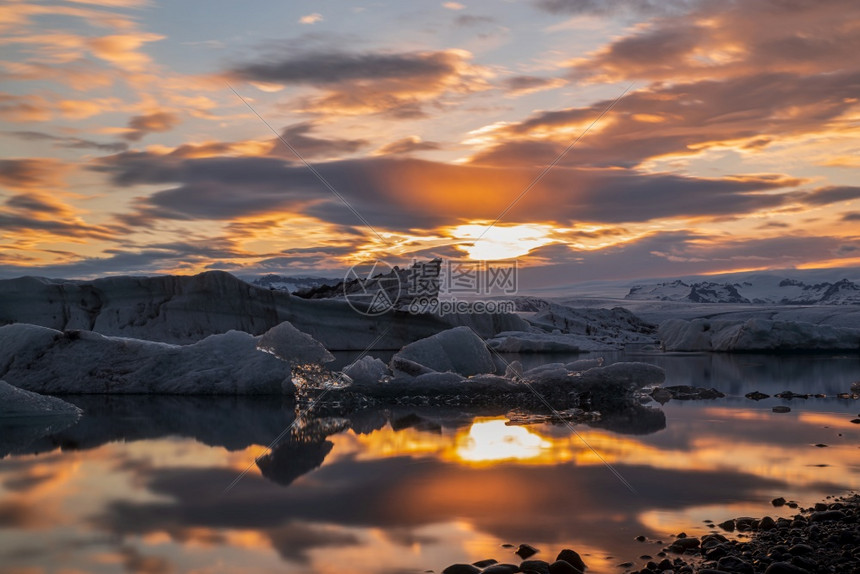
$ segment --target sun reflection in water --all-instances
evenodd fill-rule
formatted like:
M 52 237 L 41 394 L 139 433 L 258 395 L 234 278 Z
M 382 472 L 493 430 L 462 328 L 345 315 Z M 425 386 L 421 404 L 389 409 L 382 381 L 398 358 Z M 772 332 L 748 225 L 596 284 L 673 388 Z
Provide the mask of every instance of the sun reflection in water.
M 476 422 L 472 424 L 467 435 L 462 438 L 456 448 L 457 458 L 467 462 L 492 462 L 504 460 L 523 460 L 541 457 L 544 452 L 552 447 L 552 443 L 526 428 L 518 426 L 506 426 L 505 420 L 488 420 Z

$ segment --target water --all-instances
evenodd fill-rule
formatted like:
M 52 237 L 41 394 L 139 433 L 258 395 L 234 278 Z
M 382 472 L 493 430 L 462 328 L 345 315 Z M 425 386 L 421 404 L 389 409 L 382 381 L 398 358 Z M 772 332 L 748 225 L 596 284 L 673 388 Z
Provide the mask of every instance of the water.
M 272 398 L 72 397 L 88 414 L 73 427 L 52 432 L 0 460 L 0 572 L 248 572 L 417 573 L 490 557 L 516 562 L 511 550 L 499 545 L 528 542 L 542 551 L 535 558 L 552 559 L 564 546 L 580 551 L 593 572 L 620 572 L 617 564 L 657 553 L 671 534 L 701 535 L 710 530 L 707 523 L 738 516 L 787 515 L 791 509 L 774 509 L 769 501 L 778 495 L 808 505 L 828 495 L 860 488 L 860 425 L 849 422 L 860 415 L 860 401 L 834 398 L 860 378 L 860 357 L 792 356 L 643 355 L 607 355 L 607 360 L 632 359 L 657 363 L 667 370 L 668 383 L 715 387 L 730 395 L 722 400 L 667 403 L 659 410 L 597 423 L 568 426 L 505 426 L 504 412 L 398 408 L 363 412 L 345 420 L 304 418 L 287 434 L 295 416 L 293 403 Z M 771 395 L 782 390 L 829 395 L 825 399 L 752 401 L 742 396 L 755 389 Z M 792 412 L 778 415 L 770 410 L 776 404 L 790 405 Z M 0 427 L 0 445 L 12 433 Z M 266 447 L 280 434 L 284 437 L 271 451 Z M 612 469 L 633 487 L 629 490 Z

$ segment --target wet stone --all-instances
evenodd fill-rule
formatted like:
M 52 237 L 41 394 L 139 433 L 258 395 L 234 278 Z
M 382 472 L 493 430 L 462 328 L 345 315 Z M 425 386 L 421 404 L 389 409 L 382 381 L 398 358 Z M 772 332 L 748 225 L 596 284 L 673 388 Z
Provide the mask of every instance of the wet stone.
M 514 564 L 498 563 L 490 566 L 483 570 L 483 574 L 512 574 L 516 573 L 520 571 L 520 567 Z
M 514 552 L 522 558 L 528 558 L 532 556 L 538 552 L 536 548 L 528 544 L 520 544 L 518 549 Z
M 545 561 L 541 560 L 524 560 L 520 565 L 521 571 L 525 572 L 531 570 L 540 574 L 551 574 L 549 568 L 550 564 Z
M 583 569 L 578 568 L 570 563 L 564 560 L 558 560 L 549 565 L 549 570 L 550 574 L 583 574 Z
M 565 561 L 581 571 L 585 571 L 587 567 L 580 555 L 575 551 L 571 549 L 563 549 L 556 558 L 557 561 Z

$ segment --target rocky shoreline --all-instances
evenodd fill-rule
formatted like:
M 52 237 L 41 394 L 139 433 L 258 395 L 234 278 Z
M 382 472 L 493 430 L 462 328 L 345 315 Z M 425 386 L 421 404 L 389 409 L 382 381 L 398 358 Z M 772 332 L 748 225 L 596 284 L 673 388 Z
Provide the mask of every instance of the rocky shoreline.
M 860 494 L 854 493 L 846 496 L 832 497 L 809 508 L 801 508 L 792 518 L 765 516 L 761 518 L 739 517 L 713 526 L 715 531 L 699 538 L 680 533 L 653 558 L 639 568 L 632 562 L 619 563 L 619 572 L 632 574 L 860 574 Z M 504 574 L 511 573 L 538 574 L 585 573 L 588 567 L 574 550 L 563 550 L 554 562 L 530 559 L 538 550 L 524 544 L 516 552 L 523 560 L 519 565 L 499 563 L 492 558 L 471 564 L 454 564 L 443 570 L 441 574 Z M 772 500 L 774 507 L 786 505 L 795 509 L 797 505 L 782 498 Z M 646 537 L 640 536 L 637 540 L 645 543 Z

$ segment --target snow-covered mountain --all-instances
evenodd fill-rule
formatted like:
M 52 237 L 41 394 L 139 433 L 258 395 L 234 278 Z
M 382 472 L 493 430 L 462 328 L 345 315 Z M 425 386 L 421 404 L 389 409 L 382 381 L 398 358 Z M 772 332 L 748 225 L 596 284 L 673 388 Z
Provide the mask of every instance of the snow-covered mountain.
M 702 303 L 741 303 L 799 305 L 853 305 L 860 304 L 860 284 L 844 279 L 833 282 L 808 283 L 801 280 L 761 274 L 748 276 L 741 281 L 720 283 L 711 281 L 687 282 L 680 280 L 652 284 L 638 285 L 631 288 L 625 299 L 632 300 L 648 300 Z
M 286 276 L 274 274 L 269 274 L 251 279 L 249 278 L 248 282 L 257 286 L 274 290 L 285 291 L 292 293 L 316 288 L 324 285 L 333 286 L 338 284 L 342 279 L 310 276 Z

